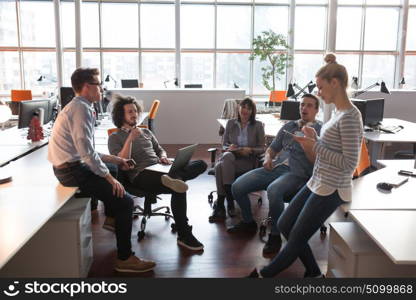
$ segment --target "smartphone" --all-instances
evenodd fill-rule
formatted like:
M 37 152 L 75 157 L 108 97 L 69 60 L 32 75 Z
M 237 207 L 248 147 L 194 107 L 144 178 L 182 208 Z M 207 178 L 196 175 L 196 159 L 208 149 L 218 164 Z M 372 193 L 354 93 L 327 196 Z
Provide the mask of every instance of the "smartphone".
M 129 159 L 128 158 L 127 163 L 129 166 L 130 167 L 135 167 L 137 165 L 135 161 L 133 160 L 135 159 Z
M 283 130 L 285 133 L 293 136 L 297 136 L 302 137 L 304 136 L 303 132 L 299 131 L 294 131 L 296 132 L 292 133 L 286 130 Z

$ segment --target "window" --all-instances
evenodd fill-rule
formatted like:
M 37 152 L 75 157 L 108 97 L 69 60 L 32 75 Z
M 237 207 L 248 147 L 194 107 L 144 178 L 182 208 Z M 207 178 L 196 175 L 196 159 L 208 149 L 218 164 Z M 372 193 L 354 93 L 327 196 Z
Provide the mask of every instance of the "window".
M 174 84 L 175 74 L 175 53 L 156 53 L 152 52 L 148 53 L 144 52 L 146 53 L 142 53 L 142 60 L 143 78 L 144 88 L 165 88 L 165 83 L 167 88 L 175 88 Z
M 386 50 L 396 50 L 397 45 L 398 23 L 399 10 L 395 8 L 368 8 L 366 12 L 366 20 L 364 44 L 364 50 L 375 50 L 379 51 Z
M 251 23 L 251 8 L 248 6 L 233 6 L 217 5 L 217 47 L 221 49 L 249 49 L 251 45 L 250 39 L 251 35 L 250 25 Z
M 103 61 L 102 76 L 104 79 L 107 75 L 111 75 L 117 83 L 116 82 L 117 87 L 121 87 L 121 79 L 139 79 L 138 66 L 138 61 L 139 57 L 138 52 L 103 52 Z
M 214 6 L 210 5 L 187 5 L 185 4 L 181 6 L 181 48 L 214 48 L 215 28 Z
M 392 0 L 372 0 L 348 1 L 338 0 L 339 5 L 337 13 L 337 30 L 336 49 L 342 58 L 346 60 L 346 66 L 349 73 L 350 77 L 355 76 L 359 78 L 358 80 L 360 88 L 364 88 L 377 82 L 384 80 L 389 88 L 395 87 L 395 76 L 399 27 L 399 23 L 400 1 Z
M 135 3 L 102 3 L 102 43 L 103 47 L 123 48 L 127 47 L 132 48 L 138 48 L 138 5 Z
M 21 88 L 20 83 L 20 72 L 19 53 L 16 51 L 0 51 L 0 90 L 7 91 L 5 90 L 17 89 Z
M 214 55 L 210 53 L 182 53 L 181 57 L 181 61 L 182 69 L 181 67 L 182 83 L 182 87 L 186 84 L 202 84 L 204 88 L 213 88 L 213 73 L 214 59 Z
M 288 6 L 255 6 L 254 27 L 254 37 L 260 34 L 264 31 L 267 31 L 271 29 L 278 34 L 283 34 L 286 38 L 288 34 Z
M 234 84 L 249 91 L 249 81 L 250 67 L 249 54 L 243 53 L 217 53 L 217 78 L 216 88 L 234 88 Z
M 17 33 L 16 7 L 15 1 L 8 0 L 10 1 L 0 1 L 0 46 L 18 46 Z
M 393 55 L 364 55 L 363 62 L 363 74 L 361 87 L 364 88 L 373 84 L 376 82 L 381 82 L 381 80 L 385 81 L 388 88 L 392 87 L 394 82 L 395 56 Z
M 46 89 L 52 89 L 56 84 L 56 56 L 55 52 L 28 52 L 24 51 L 23 54 L 24 65 L 25 87 L 27 89 L 31 89 L 34 94 L 38 93 L 42 93 Z M 37 79 L 41 76 L 45 76 L 45 82 L 38 82 Z
M 339 7 L 337 13 L 337 27 L 336 48 L 339 50 L 360 50 L 361 29 L 362 9 L 358 7 Z
M 175 48 L 175 13 L 173 4 L 142 4 L 140 9 L 141 25 L 141 47 L 146 48 Z
M 325 48 L 326 8 L 324 7 L 305 7 L 299 6 L 296 7 L 295 20 L 295 49 L 318 49 L 322 50 Z M 309 20 L 307 26 L 304 25 L 305 20 Z
M 22 45 L 29 47 L 55 47 L 55 38 L 54 10 L 52 1 L 20 1 L 20 11 L 21 17 L 20 19 L 21 27 Z

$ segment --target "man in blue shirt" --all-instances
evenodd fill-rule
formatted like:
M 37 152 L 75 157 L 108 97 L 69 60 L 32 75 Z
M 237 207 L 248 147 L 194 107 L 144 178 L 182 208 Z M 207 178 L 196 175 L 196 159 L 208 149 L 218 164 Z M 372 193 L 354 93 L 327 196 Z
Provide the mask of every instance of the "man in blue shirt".
M 114 213 L 115 221 L 115 232 L 117 243 L 117 259 L 115 269 L 120 272 L 144 272 L 152 270 L 155 266 L 154 262 L 140 259 L 133 254 L 131 247 L 132 215 L 133 209 L 133 197 L 125 192 L 123 185 L 111 175 L 105 163 L 115 164 L 124 169 L 130 169 L 127 160 L 113 155 L 100 154 L 95 151 L 93 142 L 95 118 L 94 103 L 100 101 L 102 89 L 98 69 L 79 68 L 71 75 L 71 83 L 76 96 L 59 114 L 56 120 L 48 146 L 48 159 L 53 165 L 54 173 L 61 184 L 65 186 L 76 186 L 83 192 L 96 197 L 104 202 L 104 205 Z
M 303 126 L 310 126 L 314 128 L 319 135 L 321 124 L 314 119 L 319 110 L 319 101 L 317 97 L 311 94 L 305 94 L 302 98 L 300 105 L 300 111 L 301 119 L 288 122 L 281 128 L 273 141 L 266 151 L 264 163 L 262 168 L 258 168 L 247 173 L 238 178 L 232 185 L 232 192 L 236 200 L 240 207 L 243 220 L 227 230 L 229 233 L 246 232 L 255 232 L 257 229 L 257 224 L 253 218 L 248 193 L 266 189 L 269 201 L 269 215 L 272 222 L 271 232 L 263 251 L 266 254 L 277 252 L 281 246 L 281 238 L 277 226 L 277 221 L 284 209 L 284 203 L 285 197 L 291 195 L 301 188 L 308 180 L 312 173 L 315 157 L 307 157 L 300 144 L 293 139 L 292 134 L 302 134 L 301 130 Z M 277 160 L 273 159 L 278 155 Z

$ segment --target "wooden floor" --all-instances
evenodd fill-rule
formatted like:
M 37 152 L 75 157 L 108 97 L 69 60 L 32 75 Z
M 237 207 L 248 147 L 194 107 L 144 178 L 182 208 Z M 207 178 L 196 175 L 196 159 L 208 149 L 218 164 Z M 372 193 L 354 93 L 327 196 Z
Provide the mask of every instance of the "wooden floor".
M 232 219 L 228 218 L 225 224 L 212 224 L 207 221 L 212 209 L 207 200 L 207 196 L 210 191 L 215 190 L 215 177 L 205 174 L 189 182 L 188 198 L 188 216 L 195 236 L 204 244 L 205 248 L 202 253 L 194 253 L 180 248 L 176 242 L 176 234 L 170 232 L 170 221 L 165 221 L 164 217 L 153 217 L 147 222 L 146 235 L 142 242 L 137 242 L 137 234 L 140 220 L 133 220 L 132 246 L 137 256 L 146 258 L 156 261 L 157 265 L 153 272 L 138 275 L 134 274 L 125 275 L 112 270 L 116 255 L 115 237 L 112 233 L 101 228 L 104 221 L 103 209 L 101 205 L 96 211 L 92 212 L 94 251 L 94 258 L 89 277 L 123 277 L 127 276 L 146 277 L 170 277 L 187 278 L 194 277 L 211 278 L 244 277 L 255 267 L 265 266 L 271 258 L 263 257 L 262 250 L 264 243 L 257 234 L 250 237 L 246 237 L 231 235 L 226 232 L 226 226 L 240 221 L 240 215 Z M 328 237 L 322 238 L 318 232 L 311 239 L 310 243 L 322 271 L 326 273 L 328 246 Z M 278 277 L 295 278 L 303 277 L 304 269 L 301 262 L 297 261 L 290 268 L 278 275 Z M 253 198 L 252 203 L 253 214 L 258 222 L 266 216 L 268 211 L 268 204 L 266 200 L 260 207 Z M 206 150 L 214 145 L 201 145 L 193 159 L 203 159 L 209 164 L 210 157 Z M 174 157 L 176 150 L 183 145 L 166 145 L 166 149 L 170 157 Z M 163 201 L 158 201 L 157 206 L 163 204 L 170 205 L 170 195 L 162 195 Z M 143 199 L 137 198 L 138 203 L 143 203 Z M 330 219 L 339 219 L 340 217 L 334 216 Z

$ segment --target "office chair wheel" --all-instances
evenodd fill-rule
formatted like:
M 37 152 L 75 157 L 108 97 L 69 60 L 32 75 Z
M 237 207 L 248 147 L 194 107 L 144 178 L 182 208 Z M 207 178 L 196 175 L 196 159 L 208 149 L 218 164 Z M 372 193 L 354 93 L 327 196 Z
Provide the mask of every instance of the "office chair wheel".
M 143 216 L 140 226 L 141 231 L 145 232 L 143 231 L 145 231 L 147 221 L 145 216 Z
M 137 241 L 139 242 L 144 238 L 145 234 L 145 232 L 143 231 L 139 231 L 137 235 L 138 236 Z
M 215 191 L 211 191 L 213 192 L 210 192 L 208 196 L 208 200 L 209 204 L 212 204 L 213 203 L 213 199 L 214 199 L 213 193 L 217 192 Z
M 176 224 L 174 223 L 172 223 L 171 226 L 171 232 L 173 233 L 177 232 Z

